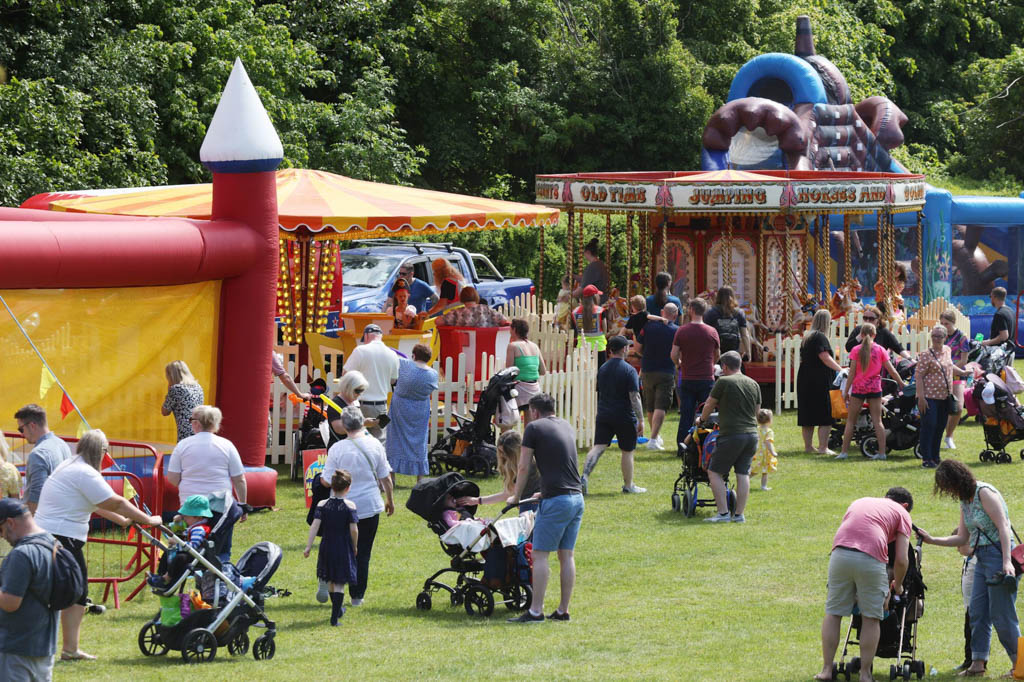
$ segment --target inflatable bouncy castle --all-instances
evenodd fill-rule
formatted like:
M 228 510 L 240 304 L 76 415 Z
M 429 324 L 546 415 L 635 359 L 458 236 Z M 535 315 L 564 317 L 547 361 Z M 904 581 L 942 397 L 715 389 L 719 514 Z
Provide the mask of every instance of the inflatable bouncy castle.
M 702 166 L 705 170 L 810 170 L 907 173 L 888 153 L 904 143 L 903 128 L 909 120 L 896 104 L 879 95 L 854 102 L 844 76 L 830 60 L 816 53 L 809 18 L 798 17 L 794 54 L 771 53 L 757 56 L 744 64 L 734 76 L 726 103 L 712 115 L 703 133 Z M 1024 249 L 1020 235 L 1024 222 L 1024 199 L 960 196 L 928 186 L 923 214 L 922 244 L 918 244 L 916 217 L 908 212 L 894 216 L 895 260 L 909 276 L 902 294 L 912 308 L 924 293 L 925 302 L 941 296 L 951 301 L 972 318 L 973 331 L 987 333 L 993 311 L 987 293 L 999 285 L 1009 290 L 1011 306 L 1024 278 Z M 830 270 L 833 287 L 853 279 L 866 284 L 863 294 L 870 299 L 870 283 L 876 280 L 879 248 L 876 217 L 869 215 L 851 225 L 850 244 L 845 244 L 841 220 L 832 220 Z M 840 257 L 848 246 L 852 254 L 848 260 Z
M 113 439 L 174 444 L 174 420 L 159 413 L 167 387 L 163 367 L 172 360 L 185 360 L 205 390 L 206 402 L 220 406 L 224 415 L 221 433 L 236 445 L 249 471 L 251 504 L 273 504 L 274 471 L 264 469 L 278 267 L 278 226 L 274 171 L 284 156 L 281 143 L 240 61 L 236 61 L 199 154 L 214 178 L 212 220 L 100 216 L 0 207 L 0 293 L 93 428 L 101 428 Z M 4 351 L 0 356 L 0 425 L 13 432 L 15 410 L 26 403 L 41 402 L 49 411 L 51 428 L 59 433 L 74 433 L 79 417 L 60 408 L 61 393 L 40 388 L 42 365 L 16 325 L 0 325 Z

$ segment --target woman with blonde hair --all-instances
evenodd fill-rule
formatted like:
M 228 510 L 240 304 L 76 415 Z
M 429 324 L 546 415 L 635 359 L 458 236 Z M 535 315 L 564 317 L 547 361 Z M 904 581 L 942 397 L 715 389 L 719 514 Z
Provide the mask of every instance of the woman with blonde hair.
M 503 490 L 487 496 L 479 497 L 463 497 L 456 500 L 456 505 L 461 506 L 503 503 L 511 496 L 516 493 L 519 459 L 522 445 L 522 435 L 516 431 L 506 431 L 499 436 L 497 443 L 497 450 L 498 470 L 503 482 Z M 526 485 L 521 499 L 528 500 L 540 491 L 541 478 L 535 462 L 531 461 Z M 523 502 L 519 507 L 520 512 L 537 509 L 539 503 L 535 500 L 530 502 Z
M 831 412 L 830 393 L 836 373 L 842 369 L 835 359 L 828 334 L 831 322 L 831 316 L 828 310 L 820 309 L 813 316 L 810 330 L 800 345 L 800 364 L 797 377 L 798 423 L 802 430 L 805 453 L 836 454 L 828 449 L 828 439 L 833 420 Z M 816 426 L 818 430 L 818 448 L 812 448 L 812 437 Z
M 886 450 L 885 429 L 881 419 L 881 372 L 883 367 L 902 389 L 903 381 L 889 360 L 888 351 L 875 341 L 876 330 L 873 324 L 866 323 L 861 326 L 862 342 L 850 351 L 850 372 L 843 390 L 843 397 L 848 406 L 848 413 L 841 451 L 836 459 L 846 459 L 848 449 L 862 404 L 867 403 L 878 444 L 878 452 L 871 459 L 886 460 Z
M 192 374 L 184 361 L 176 360 L 166 365 L 165 374 L 168 384 L 168 390 L 161 411 L 162 416 L 174 415 L 177 431 L 177 438 L 178 442 L 193 435 L 190 424 L 192 412 L 196 407 L 204 403 L 204 391 Z
M 459 301 L 459 295 L 465 282 L 461 273 L 446 258 L 436 258 L 431 263 L 434 278 L 434 282 L 438 292 L 438 300 L 427 312 L 428 316 L 440 311 Z
M 965 367 L 970 346 L 970 340 L 956 327 L 957 317 L 957 310 L 949 308 L 940 314 L 939 323 L 947 332 L 945 345 L 950 348 L 951 358 L 955 366 L 961 370 Z M 952 387 L 953 393 L 956 400 L 956 411 L 950 413 L 947 420 L 944 440 L 942 446 L 946 449 L 956 449 L 953 434 L 959 422 L 964 404 L 965 381 L 963 377 L 954 379 Z

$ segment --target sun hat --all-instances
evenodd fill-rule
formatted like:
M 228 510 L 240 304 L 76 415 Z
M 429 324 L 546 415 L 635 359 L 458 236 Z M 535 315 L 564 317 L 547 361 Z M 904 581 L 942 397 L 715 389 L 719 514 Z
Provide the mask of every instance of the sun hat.
M 182 506 L 177 512 L 183 516 L 190 516 L 211 518 L 213 516 L 208 498 L 205 496 L 196 494 L 188 497 Z

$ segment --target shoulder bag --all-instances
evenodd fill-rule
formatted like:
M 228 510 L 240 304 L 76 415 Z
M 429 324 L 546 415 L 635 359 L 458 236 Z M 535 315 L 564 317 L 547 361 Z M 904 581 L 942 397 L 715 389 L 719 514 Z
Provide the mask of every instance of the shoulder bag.
M 376 475 L 374 466 L 371 459 L 368 454 L 359 443 L 358 440 L 353 438 L 348 441 L 356 447 L 370 468 L 370 472 L 374 479 L 380 492 L 385 492 L 383 487 Z

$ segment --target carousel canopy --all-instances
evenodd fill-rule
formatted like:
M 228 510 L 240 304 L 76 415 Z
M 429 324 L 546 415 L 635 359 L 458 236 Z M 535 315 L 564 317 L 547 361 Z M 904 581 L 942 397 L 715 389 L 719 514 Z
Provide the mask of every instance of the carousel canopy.
M 277 170 L 279 222 L 285 239 L 302 232 L 320 240 L 331 239 L 344 240 L 404 234 L 432 234 L 466 230 L 480 230 L 551 225 L 558 224 L 559 209 L 358 180 L 322 171 L 299 169 Z M 73 212 L 141 216 L 169 216 L 210 219 L 212 184 L 190 185 L 146 188 L 102 194 L 91 192 L 56 193 L 31 197 L 23 206 Z
M 882 210 L 896 212 L 922 210 L 925 200 L 926 186 L 923 175 L 883 173 L 817 171 L 694 171 L 579 173 L 536 176 L 536 196 L 538 203 L 567 209 L 604 212 L 636 211 L 719 215 L 723 214 L 826 213 L 859 214 Z

